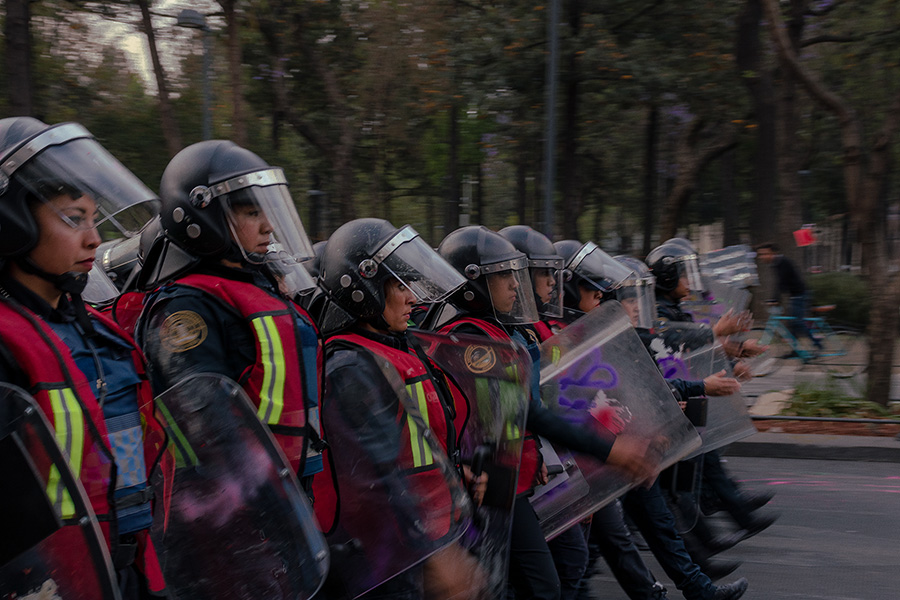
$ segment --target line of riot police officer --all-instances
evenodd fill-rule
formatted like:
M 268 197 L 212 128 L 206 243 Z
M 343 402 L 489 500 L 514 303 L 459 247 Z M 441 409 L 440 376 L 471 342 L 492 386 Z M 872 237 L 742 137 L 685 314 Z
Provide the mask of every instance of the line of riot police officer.
M 109 598 L 306 598 L 316 594 L 336 598 L 495 598 L 510 593 L 519 598 L 574 598 L 588 562 L 583 526 L 573 526 L 548 545 L 528 498 L 549 479 L 540 445 L 564 447 L 606 463 L 637 488 L 627 494 L 646 539 L 667 538 L 653 549 L 679 556 L 668 573 L 687 598 L 739 598 L 747 581 L 717 587 L 693 564 L 664 512 L 650 441 L 599 424 L 589 429 L 574 425 L 541 403 L 541 343 L 607 298 L 632 274 L 591 243 L 557 243 L 524 226 L 497 232 L 475 225 L 451 232 L 435 251 L 411 228 L 376 219 L 357 219 L 337 229 L 317 254 L 307 239 L 282 170 L 229 141 L 206 141 L 187 147 L 171 160 L 154 195 L 79 126 L 13 118 L 0 121 L 0 312 L 0 383 L 40 411 L 67 464 L 37 464 L 27 471 L 47 496 L 57 532 L 72 524 L 74 494 L 88 498 L 84 519 L 106 547 L 91 568 Z M 24 595 L 50 583 L 74 597 L 93 597 L 66 564 L 74 547 L 48 533 L 42 540 L 26 539 L 6 553 L 4 593 Z M 118 280 L 129 285 L 99 311 L 83 299 L 86 284 L 104 279 L 94 255 L 106 236 L 139 253 L 136 270 Z M 10 437 L 24 418 L 0 406 L 0 436 Z M 600 520 L 624 532 L 619 505 L 613 502 Z M 644 597 L 665 597 L 650 572 L 643 567 Z M 70 472 L 78 484 L 64 487 L 60 471 Z

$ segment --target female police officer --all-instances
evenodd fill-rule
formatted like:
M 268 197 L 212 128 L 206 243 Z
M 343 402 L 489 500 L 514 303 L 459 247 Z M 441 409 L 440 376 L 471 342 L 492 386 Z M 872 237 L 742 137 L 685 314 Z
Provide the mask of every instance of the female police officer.
M 333 580 L 357 585 L 361 575 L 348 565 L 358 564 L 369 578 L 364 589 L 380 583 L 367 597 L 417 598 L 425 594 L 432 598 L 473 596 L 480 593 L 478 570 L 471 559 L 453 540 L 454 498 L 437 454 L 442 450 L 456 462 L 462 431 L 468 417 L 467 407 L 459 392 L 406 332 L 413 304 L 439 302 L 462 284 L 464 280 L 422 240 L 409 225 L 399 229 L 380 219 L 359 219 L 342 225 L 329 239 L 320 262 L 320 283 L 327 297 L 321 322 L 326 335 L 326 391 L 323 424 L 329 446 L 328 455 L 336 473 L 333 487 L 327 478 L 317 480 L 317 514 L 326 531 L 342 530 L 346 536 L 362 541 L 356 555 L 333 557 Z M 483 475 L 473 490 L 477 502 L 484 491 Z M 332 588 L 333 595 L 340 597 L 354 590 Z M 419 567 L 415 566 L 437 548 L 444 548 Z M 366 472 L 378 483 L 367 484 Z M 399 391 L 391 381 L 403 383 Z
M 469 333 L 505 341 L 516 340 L 528 349 L 534 362 L 531 400 L 528 413 L 526 441 L 531 434 L 542 436 L 555 443 L 590 454 L 620 468 L 639 481 L 645 480 L 652 474 L 644 459 L 644 450 L 634 440 L 616 437 L 610 432 L 603 438 L 593 432 L 577 428 L 542 407 L 538 386 L 540 352 L 536 333 L 522 326 L 538 321 L 538 314 L 528 273 L 527 257 L 502 236 L 482 226 L 470 226 L 453 231 L 440 244 L 437 252 L 467 278 L 466 284 L 451 296 L 449 301 L 459 313 L 439 329 L 444 333 Z M 527 443 L 523 449 L 517 498 L 515 502 L 511 543 L 510 582 L 517 594 L 527 598 L 560 598 L 560 583 L 548 547 L 527 498 L 539 472 L 540 459 L 536 446 Z
M 315 446 L 321 361 L 321 348 L 317 330 L 308 314 L 292 298 L 297 293 L 314 285 L 300 261 L 314 255 L 290 196 L 282 170 L 271 166 L 253 153 L 227 140 L 199 142 L 180 151 L 165 169 L 160 186 L 162 231 L 145 252 L 142 276 L 146 287 L 161 286 L 148 296 L 135 334 L 155 369 L 161 389 L 171 387 L 187 375 L 204 372 L 221 374 L 239 383 L 257 407 L 259 418 L 268 426 L 302 484 L 309 490 L 313 474 L 322 470 L 320 455 L 315 448 L 303 451 L 309 438 Z
M 158 592 L 164 585 L 147 533 L 152 519 L 147 473 L 156 463 L 163 437 L 152 415 L 152 398 L 141 355 L 131 339 L 112 322 L 86 306 L 80 297 L 101 239 L 99 230 L 109 229 L 119 235 L 136 233 L 152 215 L 157 202 L 154 194 L 98 144 L 82 126 L 72 123 L 50 126 L 31 118 L 19 117 L 0 120 L 0 255 L 4 259 L 0 273 L 0 380 L 21 386 L 33 395 L 49 421 L 75 475 L 79 477 L 105 532 L 124 598 L 136 598 L 142 586 Z M 62 489 L 59 474 L 51 471 L 47 492 L 60 517 L 72 516 L 72 499 Z

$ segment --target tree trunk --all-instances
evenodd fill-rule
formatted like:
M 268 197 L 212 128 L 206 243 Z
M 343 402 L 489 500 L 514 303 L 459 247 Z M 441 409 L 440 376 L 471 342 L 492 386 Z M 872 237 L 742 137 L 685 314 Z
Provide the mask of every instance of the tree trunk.
M 236 10 L 236 0 L 218 0 L 225 16 L 228 40 L 227 45 L 228 65 L 231 97 L 232 101 L 232 133 L 230 138 L 237 144 L 246 148 L 248 141 L 243 92 L 243 83 L 241 73 L 241 51 L 240 32 Z
M 894 277 L 892 286 L 888 284 L 887 273 L 878 273 L 868 278 L 871 301 L 869 315 L 870 321 L 867 333 L 869 347 L 866 396 L 868 400 L 886 406 L 890 400 L 891 380 L 894 352 L 898 331 L 898 321 L 897 316 L 900 287 L 897 283 L 900 279 Z M 891 291 L 879 292 L 879 286 Z
M 147 0 L 138 0 L 142 18 L 142 27 L 147 39 L 155 77 L 158 89 L 158 99 L 161 125 L 168 153 L 170 158 L 179 152 L 183 146 L 180 133 L 169 96 L 168 87 L 164 70 L 160 60 L 148 2 Z
M 644 186 L 643 235 L 642 256 L 646 256 L 652 249 L 652 239 L 656 202 L 658 147 L 658 133 L 659 111 L 658 105 L 654 102 L 649 107 L 645 135 Z
M 738 230 L 739 218 L 739 201 L 735 186 L 735 157 L 736 151 L 732 149 L 724 153 L 721 160 L 722 200 L 723 224 L 723 246 L 732 246 L 740 243 L 740 238 Z
M 752 100 L 754 116 L 758 126 L 755 156 L 755 201 L 752 205 L 750 223 L 751 240 L 754 244 L 775 240 L 775 225 L 779 219 L 773 217 L 775 210 L 777 158 L 776 133 L 776 109 L 771 75 L 763 64 L 759 32 L 762 15 L 762 6 L 759 0 L 747 0 L 738 18 L 738 30 L 736 48 L 736 64 Z
M 448 157 L 446 189 L 445 188 L 446 199 L 444 221 L 446 235 L 459 228 L 459 201 L 461 194 L 459 176 L 458 153 L 459 140 L 458 119 L 458 104 L 454 99 L 447 112 L 447 117 L 449 121 Z
M 704 167 L 721 154 L 734 147 L 737 142 L 735 132 L 732 128 L 722 128 L 714 139 L 703 148 L 699 148 L 699 138 L 704 127 L 702 120 L 696 117 L 688 126 L 687 130 L 678 143 L 676 151 L 676 161 L 678 172 L 675 182 L 665 201 L 660 231 L 660 239 L 665 240 L 676 236 L 678 223 L 682 212 L 697 186 L 698 177 Z
M 32 49 L 30 30 L 30 11 L 29 0 L 6 0 L 5 36 L 6 40 L 5 56 L 8 81 L 9 116 L 32 116 L 35 112 L 33 87 L 34 88 L 31 53 Z
M 567 65 L 565 73 L 565 96 L 562 133 L 561 172 L 560 186 L 563 203 L 563 222 L 554 229 L 562 232 L 563 237 L 570 239 L 579 239 L 578 218 L 583 210 L 584 201 L 582 176 L 578 154 L 579 124 L 578 114 L 579 110 L 579 78 L 577 53 L 571 50 L 566 61 Z M 567 4 L 567 17 L 571 39 L 576 40 L 580 30 L 582 3 L 578 0 L 570 0 Z
M 792 233 L 803 224 L 802 207 L 802 193 L 799 177 L 803 159 L 800 149 L 794 141 L 798 139 L 799 117 L 797 109 L 795 77 L 791 69 L 784 67 L 781 74 L 782 77 L 777 112 L 777 138 L 780 151 L 778 158 L 778 195 L 780 207 L 777 220 L 779 224 L 777 234 L 782 252 L 803 270 L 806 265 L 803 259 L 802 250 L 796 246 Z M 791 0 L 791 16 L 788 26 L 788 36 L 794 54 L 798 50 L 802 36 L 805 11 L 807 0 Z
M 528 198 L 527 189 L 527 177 L 529 162 L 529 154 L 526 143 L 518 144 L 516 155 L 516 205 L 517 223 L 522 224 L 529 223 L 526 219 L 526 210 Z

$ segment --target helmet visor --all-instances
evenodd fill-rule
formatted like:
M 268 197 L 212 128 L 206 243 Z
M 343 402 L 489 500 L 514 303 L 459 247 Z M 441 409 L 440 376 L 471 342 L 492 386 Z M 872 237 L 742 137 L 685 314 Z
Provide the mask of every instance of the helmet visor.
M 75 221 L 58 211 L 63 221 L 75 229 L 88 229 L 96 227 L 104 240 L 134 236 L 159 211 L 158 197 L 130 171 L 107 151 L 80 125 L 70 123 L 51 127 L 30 140 L 5 158 L 0 166 L 1 176 L 17 181 L 27 193 L 43 203 L 65 196 L 77 199 L 87 195 L 96 203 L 97 213 Z
M 523 258 L 490 265 L 482 266 L 480 271 L 486 275 L 486 282 L 495 318 L 500 322 L 506 324 L 523 324 L 534 323 L 540 320 L 527 265 L 527 259 Z
M 97 261 L 95 262 L 88 274 L 88 278 L 87 283 L 81 295 L 84 301 L 90 304 L 95 305 L 103 304 L 115 298 L 119 295 L 119 291 L 113 282 Z
M 622 305 L 631 320 L 633 326 L 637 328 L 651 329 L 656 318 L 655 291 L 655 277 L 641 277 L 633 273 L 616 291 L 616 298 Z
M 540 317 L 561 318 L 563 314 L 563 278 L 562 259 L 555 259 L 541 260 L 529 259 L 530 271 L 535 299 Z
M 700 292 L 704 291 L 705 287 L 702 281 L 699 264 L 698 256 L 694 253 L 681 256 L 677 260 L 679 264 L 679 276 L 687 278 L 688 286 L 691 291 Z
M 282 292 L 291 295 L 314 288 L 315 283 L 301 263 L 314 257 L 314 253 L 288 189 L 282 169 L 271 168 L 239 176 L 212 186 L 212 198 L 221 196 L 233 237 L 245 259 L 252 264 L 267 264 L 279 280 Z
M 411 226 L 407 225 L 402 228 L 378 250 L 372 259 L 377 267 L 379 263 L 412 291 L 420 303 L 433 303 L 442 301 L 465 283 L 465 279 L 433 249 L 427 244 Z
M 603 292 L 609 292 L 615 289 L 630 275 L 631 271 L 609 255 L 592 242 L 587 242 L 571 259 L 567 268 L 583 281 Z

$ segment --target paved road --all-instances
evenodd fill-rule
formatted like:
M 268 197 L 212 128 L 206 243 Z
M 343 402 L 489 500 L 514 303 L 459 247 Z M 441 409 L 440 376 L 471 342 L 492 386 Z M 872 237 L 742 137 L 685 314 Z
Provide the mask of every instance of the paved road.
M 727 581 L 739 576 L 747 577 L 751 584 L 745 599 L 786 600 L 883 600 L 900 598 L 900 469 L 896 463 L 882 463 L 730 457 L 726 468 L 751 488 L 772 487 L 778 494 L 769 506 L 781 513 L 779 521 L 769 529 L 722 554 L 722 558 L 743 561 L 742 566 Z M 603 600 L 628 600 L 601 561 L 602 573 L 592 579 L 593 597 Z M 648 553 L 644 553 L 647 563 L 669 590 L 669 597 L 675 599 L 682 597 Z

